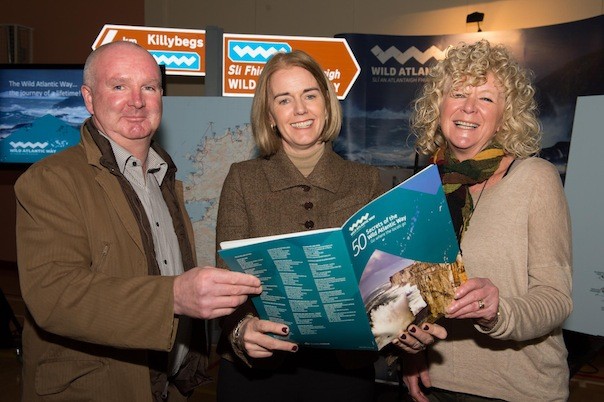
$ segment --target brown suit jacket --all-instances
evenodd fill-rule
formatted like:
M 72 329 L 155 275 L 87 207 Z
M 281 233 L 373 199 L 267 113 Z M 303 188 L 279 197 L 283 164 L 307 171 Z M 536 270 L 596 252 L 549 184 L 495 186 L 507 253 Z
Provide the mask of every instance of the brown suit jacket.
M 154 371 L 154 379 L 161 381 L 162 362 L 173 345 L 178 321 L 173 312 L 173 277 L 159 277 L 146 215 L 124 183 L 107 140 L 88 122 L 82 126 L 80 144 L 60 153 L 46 158 L 28 169 L 16 183 L 17 209 L 17 241 L 20 282 L 23 297 L 29 312 L 23 331 L 23 401 L 56 400 L 127 401 L 152 401 L 151 367 Z M 184 207 L 181 184 L 174 179 L 175 167 L 167 154 L 159 148 L 154 147 L 171 166 L 162 185 L 162 192 L 172 215 L 186 270 L 195 265 L 192 228 Z M 193 383 L 200 380 L 204 365 L 203 358 L 192 352 L 188 358 L 187 376 Z
M 282 150 L 272 156 L 233 164 L 225 180 L 220 198 L 216 230 L 217 250 L 222 241 L 280 234 L 322 228 L 339 227 L 356 211 L 383 192 L 377 168 L 344 160 L 327 145 L 324 154 L 308 177 L 302 175 Z M 239 321 L 249 313 L 257 315 L 252 303 L 248 301 L 229 316 L 221 320 L 222 333 L 218 345 L 218 351 L 223 357 L 236 362 L 238 357 L 251 366 L 277 367 L 285 355 L 277 353 L 273 358 L 252 360 L 234 350 L 229 336 Z M 373 353 L 367 358 L 367 352 L 340 352 L 337 357 L 343 366 L 352 367 L 366 364 L 374 359 Z M 218 265 L 226 268 L 226 264 L 217 256 Z

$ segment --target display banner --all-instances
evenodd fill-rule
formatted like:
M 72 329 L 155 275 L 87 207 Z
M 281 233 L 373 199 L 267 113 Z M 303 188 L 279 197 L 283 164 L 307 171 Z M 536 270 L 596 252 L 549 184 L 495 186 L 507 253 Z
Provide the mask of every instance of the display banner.
M 443 58 L 446 48 L 462 41 L 471 43 L 484 38 L 493 43 L 501 43 L 507 46 L 520 63 L 534 71 L 540 110 L 540 117 L 544 130 L 542 157 L 557 165 L 564 178 L 577 96 L 604 94 L 604 15 L 571 23 L 526 29 L 433 36 L 404 36 L 353 34 L 341 34 L 336 36 L 345 38 L 361 68 L 361 72 L 346 99 L 342 101 L 344 116 L 343 129 L 335 148 L 344 158 L 381 166 L 393 166 L 409 168 L 414 166 L 415 154 L 413 148 L 414 138 L 409 136 L 409 119 L 412 103 L 425 80 L 431 65 L 438 59 Z
M 602 264 L 601 248 L 604 237 L 604 216 L 600 202 L 604 197 L 604 188 L 601 184 L 600 151 L 604 145 L 604 139 L 602 127 L 602 115 L 604 111 L 604 95 L 598 96 L 578 97 L 573 128 L 572 144 L 570 148 L 565 186 L 565 192 L 570 210 L 573 235 L 573 311 L 570 317 L 566 320 L 564 328 L 575 331 L 604 337 L 604 268 Z

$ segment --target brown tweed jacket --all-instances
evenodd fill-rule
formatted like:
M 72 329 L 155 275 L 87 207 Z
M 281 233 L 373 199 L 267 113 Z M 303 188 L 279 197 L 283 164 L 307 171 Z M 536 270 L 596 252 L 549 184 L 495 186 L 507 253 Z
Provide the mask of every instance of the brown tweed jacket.
M 24 364 L 23 369 L 23 401 L 67 400 L 110 401 L 153 401 L 150 369 L 153 368 L 153 379 L 162 384 L 161 373 L 163 362 L 174 341 L 178 321 L 173 312 L 173 277 L 159 277 L 146 216 L 132 189 L 126 188 L 108 143 L 88 122 L 82 126 L 80 144 L 33 165 L 20 178 L 15 186 L 17 198 L 17 241 L 20 282 L 23 297 L 29 312 L 23 331 Z M 186 270 L 195 265 L 192 228 L 184 207 L 181 183 L 174 179 L 175 167 L 167 154 L 158 147 L 154 147 L 169 165 L 168 173 L 162 184 L 162 191 L 173 220 Z M 182 389 L 186 392 L 198 383 L 207 359 L 195 351 L 206 352 L 192 344 L 187 369 L 181 371 L 187 378 Z
M 282 150 L 272 156 L 233 164 L 225 180 L 220 198 L 216 231 L 217 249 L 222 241 L 279 234 L 340 226 L 356 211 L 383 192 L 377 168 L 341 159 L 328 145 L 323 155 L 310 175 L 304 178 Z M 256 314 L 253 304 L 249 300 L 231 315 L 221 320 L 222 333 L 218 345 L 218 352 L 224 357 L 232 361 L 238 360 L 229 336 L 239 321 L 249 313 Z M 358 358 L 367 352 L 338 352 L 339 361 L 347 368 L 371 362 L 373 358 Z M 278 365 L 284 354 L 277 354 L 271 359 L 263 359 L 253 362 L 239 354 L 246 364 L 274 367 Z M 217 256 L 218 266 L 226 267 L 225 263 Z

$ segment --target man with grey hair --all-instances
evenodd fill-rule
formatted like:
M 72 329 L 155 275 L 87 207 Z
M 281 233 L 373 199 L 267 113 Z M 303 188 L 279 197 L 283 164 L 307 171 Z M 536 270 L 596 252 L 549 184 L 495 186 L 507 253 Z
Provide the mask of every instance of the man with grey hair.
M 175 401 L 186 400 L 196 386 L 204 382 L 208 349 L 203 321 L 229 314 L 251 295 L 261 293 L 260 281 L 255 277 L 212 267 L 197 267 L 191 222 L 184 207 L 182 183 L 175 179 L 176 168 L 169 155 L 152 140 L 162 117 L 162 87 L 159 67 L 148 51 L 133 43 L 115 42 L 100 47 L 90 54 L 85 66 L 82 94 L 91 117 L 82 124 L 80 144 L 33 164 L 16 182 L 18 263 L 22 294 L 28 309 L 23 335 L 24 356 L 22 397 L 23 401 Z

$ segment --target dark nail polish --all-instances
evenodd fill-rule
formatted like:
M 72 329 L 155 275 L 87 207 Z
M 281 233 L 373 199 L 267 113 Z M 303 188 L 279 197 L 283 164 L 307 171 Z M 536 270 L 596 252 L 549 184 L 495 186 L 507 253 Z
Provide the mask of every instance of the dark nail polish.
M 288 329 L 287 327 L 283 327 L 282 330 L 283 333 L 286 334 L 288 333 Z
M 409 332 L 414 333 L 416 332 L 416 328 L 415 327 L 411 327 L 409 331 Z
M 297 352 L 298 351 L 298 347 L 299 346 L 295 345 L 292 347 L 292 351 L 294 352 Z
M 400 337 L 400 339 L 405 340 L 406 339 L 406 335 L 404 334 L 403 333 Z
M 429 328 L 430 327 L 426 324 L 425 326 L 424 324 L 423 330 L 427 331 Z

